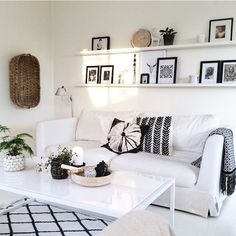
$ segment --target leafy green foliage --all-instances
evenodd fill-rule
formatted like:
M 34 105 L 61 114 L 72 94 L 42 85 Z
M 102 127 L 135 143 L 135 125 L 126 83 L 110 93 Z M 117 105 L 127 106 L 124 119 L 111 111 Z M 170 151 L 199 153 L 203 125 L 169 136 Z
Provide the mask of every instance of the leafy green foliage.
M 53 153 L 52 152 L 48 158 L 48 160 L 45 164 L 45 169 L 47 169 L 50 164 L 51 166 L 51 163 L 55 161 L 61 165 L 63 164 L 70 165 L 70 164 L 72 160 L 73 155 L 72 150 L 68 150 L 66 147 L 62 148 L 61 147 L 60 145 L 58 148 L 58 153 L 56 155 Z
M 24 152 L 28 153 L 30 156 L 33 155 L 33 151 L 30 146 L 26 143 L 25 138 L 26 137 L 32 138 L 32 136 L 26 133 L 20 133 L 22 134 L 17 134 L 17 135 L 12 137 L 8 135 L 4 136 L 0 138 L 0 151 L 6 151 L 6 154 L 10 156 L 16 156 L 21 154 Z M 10 132 L 10 129 L 5 126 L 0 125 L 0 133 L 3 132 L 3 133 Z
M 173 28 L 170 28 L 168 27 L 164 30 L 162 30 L 158 31 L 162 34 L 160 35 L 174 35 L 178 33 L 176 32 L 175 32 Z

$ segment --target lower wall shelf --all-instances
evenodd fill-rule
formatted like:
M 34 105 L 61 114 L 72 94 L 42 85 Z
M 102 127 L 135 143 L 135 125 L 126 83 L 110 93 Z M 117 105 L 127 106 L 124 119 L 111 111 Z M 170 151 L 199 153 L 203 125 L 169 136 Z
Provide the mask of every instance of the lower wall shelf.
M 104 88 L 236 88 L 236 83 L 232 83 L 224 84 L 220 83 L 216 84 L 198 84 L 182 83 L 178 83 L 176 84 L 108 84 L 81 84 L 74 86 L 77 88 L 89 87 Z

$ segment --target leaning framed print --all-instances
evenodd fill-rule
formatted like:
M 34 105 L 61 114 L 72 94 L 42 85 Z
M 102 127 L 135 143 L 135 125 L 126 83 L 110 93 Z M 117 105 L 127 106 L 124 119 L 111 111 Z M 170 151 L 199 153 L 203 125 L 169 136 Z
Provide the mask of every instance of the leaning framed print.
M 150 77 L 148 73 L 142 73 L 140 76 L 140 84 L 149 84 L 149 77 Z
M 224 83 L 236 83 L 236 60 L 226 60 L 221 62 L 222 63 L 221 67 L 222 65 L 222 71 L 221 82 Z
M 100 66 L 100 78 L 99 83 L 104 84 L 112 84 L 113 82 L 114 69 L 114 65 L 102 65 L 104 66 Z
M 219 81 L 220 69 L 220 61 L 201 61 L 200 64 L 200 77 L 199 82 L 205 84 L 215 84 L 221 82 Z
M 209 25 L 209 36 L 208 41 L 211 42 L 229 41 L 232 40 L 233 30 L 233 18 L 225 18 L 223 19 L 218 19 L 210 20 Z
M 106 36 L 102 37 L 98 37 L 92 38 L 92 50 L 106 50 L 110 49 L 110 37 Z
M 164 58 L 158 58 L 157 61 L 157 68 L 156 79 L 156 83 L 161 84 L 174 84 L 176 81 L 177 62 L 177 57 L 166 57 Z
M 99 66 L 87 66 L 86 69 L 86 84 L 94 84 L 98 83 L 99 77 Z

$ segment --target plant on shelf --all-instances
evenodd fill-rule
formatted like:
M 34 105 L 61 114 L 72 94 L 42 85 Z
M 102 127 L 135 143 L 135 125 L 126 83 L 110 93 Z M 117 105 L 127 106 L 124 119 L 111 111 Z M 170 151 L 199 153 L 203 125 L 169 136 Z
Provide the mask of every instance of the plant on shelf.
M 177 34 L 177 32 L 172 28 L 167 27 L 165 30 L 161 30 L 159 31 L 161 34 L 162 37 L 163 35 L 164 45 L 173 45 L 175 34 Z
M 53 178 L 56 179 L 64 179 L 68 177 L 68 175 L 67 170 L 61 168 L 61 166 L 62 164 L 69 165 L 71 164 L 73 156 L 72 150 L 69 150 L 65 147 L 63 148 L 60 146 L 59 145 L 57 154 L 51 153 L 48 158 L 47 162 L 45 164 L 45 169 L 48 169 L 49 165 L 51 168 L 51 173 Z
M 5 135 L 1 137 L 0 140 L 0 151 L 4 151 L 5 155 L 3 163 L 4 169 L 6 171 L 18 171 L 24 169 L 25 165 L 25 158 L 24 153 L 28 153 L 31 157 L 33 155 L 33 151 L 31 147 L 26 143 L 25 138 L 27 137 L 32 138 L 32 136 L 26 133 L 21 133 L 14 136 L 12 136 L 6 135 L 6 133 L 10 133 L 10 129 L 8 127 L 0 125 L 0 133 L 4 133 Z

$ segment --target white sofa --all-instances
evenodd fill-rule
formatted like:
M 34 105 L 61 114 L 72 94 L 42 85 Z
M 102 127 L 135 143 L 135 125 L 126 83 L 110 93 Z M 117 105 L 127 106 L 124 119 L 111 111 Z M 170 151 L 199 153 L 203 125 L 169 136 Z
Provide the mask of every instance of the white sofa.
M 157 113 L 119 112 L 121 113 L 107 112 L 88 112 L 84 111 L 79 118 L 72 118 L 40 122 L 37 126 L 37 156 L 47 157 L 49 153 L 56 152 L 58 145 L 65 146 L 71 148 L 78 146 L 84 148 L 84 159 L 87 165 L 96 164 L 102 160 L 110 164 L 113 170 L 128 170 L 141 172 L 155 175 L 170 176 L 175 177 L 176 183 L 176 209 L 182 210 L 206 217 L 209 216 L 218 216 L 225 196 L 220 193 L 220 179 L 223 144 L 224 140 L 222 136 L 218 135 L 208 136 L 210 132 L 219 126 L 219 121 L 216 116 L 212 115 L 182 116 L 173 116 L 173 151 L 172 156 L 167 157 L 145 152 L 129 153 L 119 155 L 99 146 L 106 143 L 106 138 L 113 119 L 116 118 L 129 121 L 134 121 L 137 116 L 157 116 L 161 115 Z M 154 204 L 165 206 L 169 204 L 168 194 L 165 194 L 160 198 Z M 200 169 L 190 164 L 195 160 L 202 155 L 202 161 Z

